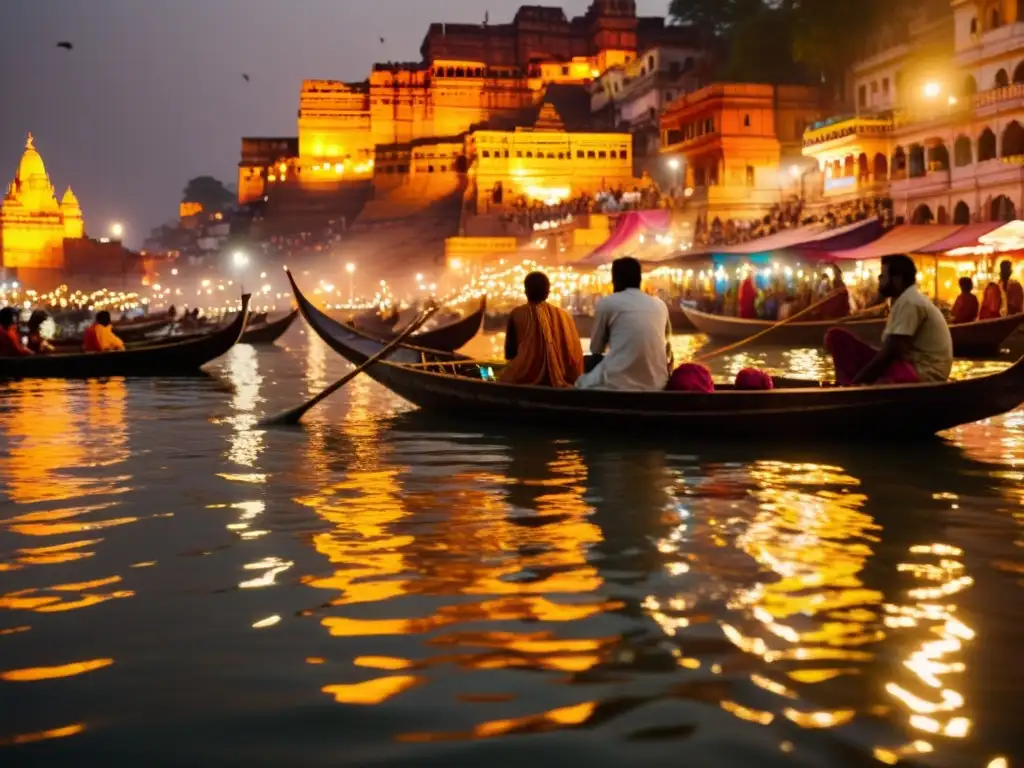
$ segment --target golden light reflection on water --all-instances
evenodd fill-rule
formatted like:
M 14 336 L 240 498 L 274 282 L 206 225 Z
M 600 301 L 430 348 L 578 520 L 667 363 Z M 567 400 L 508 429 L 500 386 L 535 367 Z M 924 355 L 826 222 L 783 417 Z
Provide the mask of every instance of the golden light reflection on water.
M 107 667 L 113 664 L 115 660 L 108 658 L 104 658 L 70 663 L 51 667 L 38 667 L 10 670 L 0 673 L 0 680 L 12 682 L 31 682 L 56 679 L 76 676 Z
M 906 589 L 904 602 L 885 605 L 885 622 L 900 646 L 910 649 L 894 679 L 886 682 L 885 689 L 905 713 L 910 727 L 926 734 L 961 739 L 969 734 L 972 723 L 967 714 L 965 698 L 959 690 L 966 672 L 966 648 L 975 639 L 975 632 L 962 621 L 958 605 L 965 591 L 973 585 L 973 579 L 967 574 L 961 549 L 946 544 L 932 543 L 911 546 L 907 560 L 899 565 L 899 571 L 907 575 L 913 585 Z
M 314 334 L 307 334 L 305 378 L 308 398 L 314 396 L 327 386 L 326 367 L 327 348 L 321 339 Z
M 228 458 L 231 462 L 243 467 L 254 468 L 264 447 L 264 432 L 254 428 L 259 417 L 255 411 L 262 400 L 260 393 L 263 378 L 259 372 L 259 363 L 256 349 L 249 345 L 239 345 L 232 349 L 229 356 L 228 374 L 234 387 L 234 393 L 231 400 L 232 415 L 226 420 L 233 428 L 228 454 Z M 262 475 L 255 475 L 241 477 L 259 478 L 256 482 L 262 482 Z

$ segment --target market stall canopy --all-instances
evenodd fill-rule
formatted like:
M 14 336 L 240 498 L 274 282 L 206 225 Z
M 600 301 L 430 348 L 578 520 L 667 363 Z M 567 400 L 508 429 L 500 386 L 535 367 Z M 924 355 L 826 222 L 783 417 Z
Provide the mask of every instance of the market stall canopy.
M 659 210 L 629 211 L 619 216 L 615 230 L 606 241 L 587 256 L 574 263 L 578 266 L 596 267 L 607 264 L 616 258 L 619 251 L 635 245 L 639 236 L 650 233 L 663 234 L 668 231 L 671 224 L 671 211 L 664 209 Z
M 879 218 L 870 218 L 839 227 L 829 228 L 824 225 L 814 225 L 782 230 L 774 234 L 730 246 L 720 246 L 677 254 L 658 263 L 668 265 L 689 262 L 699 259 L 718 258 L 724 256 L 750 256 L 788 251 L 819 253 L 856 247 L 877 239 L 882 235 L 883 229 Z
M 938 254 L 964 248 L 974 248 L 982 245 L 984 241 L 997 234 L 999 230 L 1007 229 L 1013 224 L 1019 224 L 1024 226 L 1024 222 L 1012 222 L 1009 226 L 996 222 L 986 222 L 961 226 L 956 232 L 925 247 L 917 249 L 916 253 Z
M 911 224 L 897 226 L 875 240 L 859 247 L 842 250 L 838 249 L 819 254 L 820 260 L 851 261 L 865 261 L 878 259 L 886 255 L 904 253 L 920 253 L 933 244 L 949 238 L 964 227 L 960 225 Z

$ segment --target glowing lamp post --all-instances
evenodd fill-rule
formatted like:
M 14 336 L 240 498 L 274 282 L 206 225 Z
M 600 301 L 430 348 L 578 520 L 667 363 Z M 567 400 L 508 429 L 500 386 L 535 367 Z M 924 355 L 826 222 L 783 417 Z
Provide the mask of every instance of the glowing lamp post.
M 681 186 L 680 181 L 680 171 L 682 164 L 678 157 L 673 157 L 668 159 L 667 164 L 673 175 L 674 186 L 678 188 Z
M 119 222 L 115 222 L 110 225 L 110 230 L 112 239 L 117 240 L 121 240 L 124 233 L 124 229 L 123 225 Z
M 356 264 L 350 262 L 345 265 L 345 270 L 348 275 L 349 289 L 349 304 L 352 305 L 354 301 L 354 274 L 356 270 Z
M 239 250 L 234 252 L 232 255 L 232 262 L 235 268 L 239 273 L 240 286 L 244 293 L 244 282 L 243 277 L 245 268 L 250 262 L 249 256 L 244 252 Z

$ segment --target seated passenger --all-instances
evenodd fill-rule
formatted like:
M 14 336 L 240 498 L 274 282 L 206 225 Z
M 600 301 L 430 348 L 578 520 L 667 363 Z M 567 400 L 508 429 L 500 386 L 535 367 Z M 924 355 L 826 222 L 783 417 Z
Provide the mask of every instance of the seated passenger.
M 734 385 L 736 390 L 769 390 L 773 389 L 773 381 L 771 376 L 767 372 L 757 368 L 748 368 L 741 369 L 737 374 Z
M 28 324 L 27 347 L 34 353 L 49 353 L 54 351 L 54 347 L 42 336 L 41 329 L 42 324 L 48 319 L 47 313 L 42 310 L 35 310 L 30 317 Z
M 510 314 L 506 330 L 505 355 L 510 364 L 500 373 L 499 380 L 505 383 L 562 387 L 572 387 L 583 372 L 583 353 L 581 341 L 571 315 L 566 311 L 547 302 L 550 291 L 549 279 L 542 272 L 532 272 L 525 277 L 524 284 L 527 303 L 516 307 Z
M 916 288 L 916 266 L 908 256 L 901 254 L 883 257 L 879 288 L 882 295 L 892 299 L 892 306 L 882 337 L 882 348 L 877 350 L 841 327 L 830 328 L 825 338 L 825 346 L 832 355 L 838 383 L 843 386 L 878 383 L 887 384 L 945 381 L 952 369 L 953 345 L 949 328 L 940 310 Z
M 951 324 L 959 324 L 973 322 L 978 319 L 979 307 L 979 300 L 973 293 L 973 281 L 968 277 L 963 277 L 958 281 L 961 291 L 954 303 L 951 313 Z
M 671 332 L 668 308 L 662 300 L 647 295 L 641 290 L 642 270 L 638 260 L 628 257 L 614 260 L 611 271 L 614 292 L 596 305 L 591 342 L 591 354 L 602 357 L 599 362 L 576 381 L 577 388 L 594 389 L 656 391 L 665 389 L 672 363 L 670 340 Z
M 0 311 L 0 357 L 17 357 L 30 355 L 33 353 L 23 345 L 19 330 L 15 311 L 9 307 L 3 307 Z
M 112 331 L 110 314 L 107 310 L 96 313 L 95 322 L 86 329 L 83 340 L 83 351 L 90 352 L 124 351 L 125 347 L 124 342 Z

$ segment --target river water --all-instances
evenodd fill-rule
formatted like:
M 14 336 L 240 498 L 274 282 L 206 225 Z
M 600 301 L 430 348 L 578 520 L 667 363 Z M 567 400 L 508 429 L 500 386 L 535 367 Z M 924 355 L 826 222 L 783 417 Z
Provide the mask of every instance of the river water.
M 763 444 L 705 445 L 679 434 L 651 434 L 645 439 L 574 437 L 429 420 L 363 376 L 310 414 L 305 429 L 255 431 L 258 416 L 291 406 L 349 370 L 348 365 L 296 326 L 275 349 L 237 348 L 210 368 L 215 377 L 184 381 L 18 382 L 0 388 L 0 765 L 140 766 L 519 766 L 730 766 L 1013 765 L 1024 671 L 1018 655 L 1024 643 L 1024 412 L 968 426 L 914 449 L 789 445 L 785 434 L 765 435 Z M 817 374 L 827 363 L 817 352 L 730 357 L 715 363 L 721 375 L 753 362 L 795 375 Z M 477 338 L 475 353 L 494 354 L 497 338 Z M 700 343 L 680 337 L 681 354 Z M 958 363 L 959 375 L 983 367 Z

